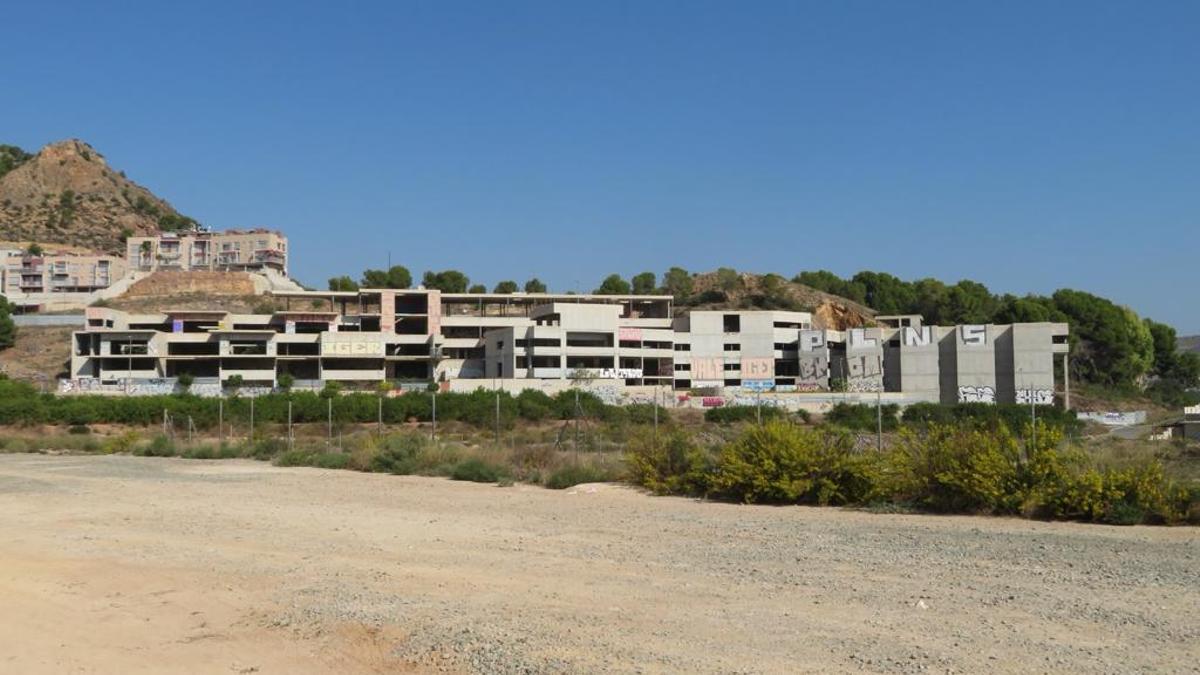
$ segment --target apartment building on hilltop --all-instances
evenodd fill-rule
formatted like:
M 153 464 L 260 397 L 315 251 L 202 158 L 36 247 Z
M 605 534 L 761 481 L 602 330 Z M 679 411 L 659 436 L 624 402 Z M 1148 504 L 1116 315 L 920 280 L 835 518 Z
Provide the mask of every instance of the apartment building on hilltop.
M 259 228 L 246 230 L 203 231 L 168 233 L 151 236 L 130 237 L 126 242 L 126 256 L 131 269 L 149 271 L 162 270 L 256 271 L 273 270 L 286 276 L 288 271 L 288 240 L 281 232 Z
M 217 311 L 180 310 L 140 316 L 96 307 L 87 311 L 87 327 L 73 335 L 71 370 L 73 386 L 93 388 L 141 379 L 175 378 L 183 374 L 223 381 L 238 375 L 248 385 L 273 386 L 283 374 L 314 385 L 330 381 L 367 387 L 377 382 L 454 382 L 607 381 L 618 387 L 656 385 L 682 390 L 699 389 L 792 392 L 902 392 L 911 401 L 1054 402 L 1057 354 L 1066 369 L 1066 324 L 1033 324 L 937 327 L 921 325 L 920 317 L 841 331 L 814 328 L 809 313 L 774 311 L 697 311 L 675 317 L 671 296 L 536 294 L 458 294 L 427 290 L 367 289 L 354 292 L 295 292 L 274 294 L 284 307 L 270 314 L 238 315 Z
M 112 255 L 75 253 L 51 251 L 38 255 L 29 255 L 24 250 L 4 250 L 3 263 L 0 272 L 0 291 L 7 297 L 19 300 L 22 296 L 52 293 L 88 293 L 105 288 L 125 276 L 127 268 L 122 257 Z

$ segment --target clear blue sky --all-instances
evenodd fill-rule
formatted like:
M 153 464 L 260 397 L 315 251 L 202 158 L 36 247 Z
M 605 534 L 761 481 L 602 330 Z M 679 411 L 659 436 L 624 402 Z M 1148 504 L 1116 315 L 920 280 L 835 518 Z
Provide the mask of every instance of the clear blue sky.
M 218 228 L 264 225 L 284 229 L 291 238 L 294 274 L 310 285 L 392 259 L 414 270 L 458 268 L 485 284 L 537 275 L 557 290 L 592 289 L 606 273 L 726 267 L 791 275 L 803 269 L 882 270 L 905 277 L 974 278 L 1001 292 L 1048 292 L 1067 286 L 1105 295 L 1190 333 L 1200 332 L 1200 2 L 879 2 L 311 3 L 11 3 L 4 8 L 4 67 L 0 69 L 0 140 L 30 148 L 72 136 L 90 141 L 114 164 L 188 214 Z

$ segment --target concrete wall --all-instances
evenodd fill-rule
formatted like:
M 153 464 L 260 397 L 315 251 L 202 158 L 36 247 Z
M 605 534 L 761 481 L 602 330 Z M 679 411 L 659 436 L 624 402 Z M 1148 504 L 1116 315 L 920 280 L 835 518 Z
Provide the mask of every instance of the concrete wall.
M 806 329 L 799 332 L 798 345 L 799 374 L 796 380 L 796 388 L 801 391 L 829 391 L 830 387 L 831 364 L 832 352 L 829 344 L 841 337 L 837 331 Z
M 939 348 L 936 330 L 933 326 L 903 326 L 890 335 L 886 359 L 888 375 L 887 390 L 900 391 L 928 402 L 937 402 L 941 400 Z
M 1006 351 L 997 350 L 997 376 L 1001 394 L 1000 403 L 1012 403 L 1050 405 L 1054 403 L 1055 380 L 1053 342 L 1053 336 L 1057 332 L 1054 324 L 1044 323 L 1018 324 L 1007 327 L 1008 340 L 1003 341 Z M 1012 391 L 1011 399 L 1008 391 Z
M 12 316 L 14 323 L 17 327 L 40 327 L 63 326 L 85 326 L 85 318 L 83 314 L 52 315 L 38 314 L 31 314 L 29 315 L 16 315 Z
M 846 390 L 853 392 L 875 392 L 884 390 L 883 355 L 883 329 L 877 328 L 853 328 L 846 331 Z
M 976 402 L 997 403 L 996 350 L 995 343 L 997 335 L 996 325 L 962 325 L 948 329 L 941 339 L 942 401 L 947 403 L 960 402 Z

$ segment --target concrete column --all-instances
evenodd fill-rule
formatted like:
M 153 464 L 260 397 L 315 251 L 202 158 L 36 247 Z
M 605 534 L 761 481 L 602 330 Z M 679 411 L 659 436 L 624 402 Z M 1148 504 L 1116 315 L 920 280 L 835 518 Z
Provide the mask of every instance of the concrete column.
M 1064 353 L 1062 358 L 1063 362 L 1064 380 L 1064 409 L 1071 410 L 1070 393 L 1069 364 L 1069 354 Z

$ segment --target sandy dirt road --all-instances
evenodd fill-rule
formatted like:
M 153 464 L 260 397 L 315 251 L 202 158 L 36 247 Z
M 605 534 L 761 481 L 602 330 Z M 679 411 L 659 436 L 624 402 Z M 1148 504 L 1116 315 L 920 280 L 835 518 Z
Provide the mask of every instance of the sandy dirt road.
M 283 469 L 248 461 L 203 462 L 174 459 L 0 455 L 0 671 L 13 673 L 583 672 L 1195 672 L 1200 662 L 1200 535 L 1195 528 L 1126 528 L 985 518 L 873 514 L 832 509 L 751 507 L 646 496 L 627 488 L 601 485 L 558 491 L 308 469 Z

